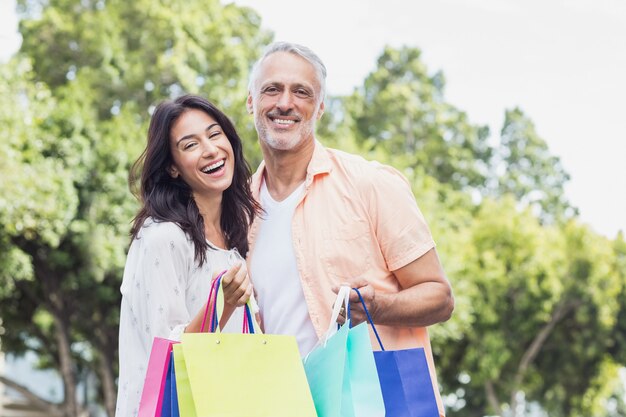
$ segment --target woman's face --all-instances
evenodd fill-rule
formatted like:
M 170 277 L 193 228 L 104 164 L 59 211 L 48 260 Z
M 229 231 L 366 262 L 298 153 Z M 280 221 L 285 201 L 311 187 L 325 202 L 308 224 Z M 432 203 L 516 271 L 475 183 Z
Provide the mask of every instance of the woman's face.
M 222 193 L 231 185 L 235 166 L 235 160 L 233 150 L 229 140 L 219 124 L 209 115 L 201 110 L 189 109 L 182 114 L 174 124 L 170 133 L 170 150 L 174 161 L 170 169 L 170 175 L 181 178 L 191 189 L 195 197 L 203 196 L 210 197 L 221 197 Z

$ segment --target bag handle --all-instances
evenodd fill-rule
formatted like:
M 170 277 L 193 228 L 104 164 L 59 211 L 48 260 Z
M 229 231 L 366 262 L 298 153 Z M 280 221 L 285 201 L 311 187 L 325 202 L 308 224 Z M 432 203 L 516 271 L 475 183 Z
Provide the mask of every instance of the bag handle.
M 211 285 L 211 289 L 207 303 L 201 327 L 201 332 L 203 332 L 207 321 L 207 316 L 209 316 L 209 324 L 208 331 L 214 333 L 220 333 L 219 323 L 219 319 L 223 312 L 224 306 L 224 301 L 222 289 L 222 278 L 226 271 L 222 271 L 213 281 Z M 244 316 L 243 320 L 242 333 L 248 333 L 252 334 L 257 333 L 263 334 L 252 312 L 258 311 L 258 307 L 253 293 L 244 306 Z
M 207 304 L 204 313 L 200 332 L 203 333 L 205 328 L 208 313 L 211 309 L 211 319 L 210 317 L 211 322 L 210 327 L 212 326 L 214 318 L 213 315 L 213 311 L 210 307 L 213 300 L 213 295 L 216 289 L 216 285 L 218 281 L 226 272 L 226 270 L 224 270 L 212 281 L 211 286 L 210 292 L 207 300 Z
M 386 351 L 385 350 L 380 338 L 373 321 L 365 303 L 365 302 L 358 288 L 352 288 L 357 294 L 362 305 L 365 313 L 367 317 L 367 320 L 371 326 L 373 330 L 380 347 L 382 351 Z
M 338 318 L 342 307 L 345 308 L 346 314 L 346 323 L 350 324 L 349 323 L 350 317 L 349 296 L 350 292 L 350 286 L 341 286 L 338 291 L 336 299 L 334 303 L 329 323 L 328 328 L 323 339 L 323 345 L 325 346 L 328 339 L 336 333 L 339 327 L 337 323 Z

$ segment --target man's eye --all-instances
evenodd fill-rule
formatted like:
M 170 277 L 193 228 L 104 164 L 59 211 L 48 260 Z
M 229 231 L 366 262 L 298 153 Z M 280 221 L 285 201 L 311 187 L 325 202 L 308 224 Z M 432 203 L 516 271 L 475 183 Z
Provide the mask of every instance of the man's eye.
M 264 89 L 264 93 L 270 93 L 268 94 L 277 93 L 279 91 L 276 87 L 266 87 L 268 88 Z
M 295 94 L 301 97 L 309 97 L 310 95 L 308 91 L 307 90 L 299 89 L 295 91 Z

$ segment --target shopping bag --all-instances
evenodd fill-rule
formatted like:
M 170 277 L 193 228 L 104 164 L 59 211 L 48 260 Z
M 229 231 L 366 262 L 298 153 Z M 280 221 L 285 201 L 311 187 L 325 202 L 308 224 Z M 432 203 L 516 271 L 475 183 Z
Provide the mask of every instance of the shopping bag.
M 170 370 L 168 375 L 171 375 L 171 388 L 170 392 L 171 400 L 171 417 L 180 417 L 178 400 L 176 379 L 175 378 L 175 368 L 173 354 L 175 353 L 172 351 L 171 359 L 170 364 Z
M 350 329 L 350 315 L 348 299 L 351 288 L 345 286 L 340 288 L 332 313 L 328 329 L 320 344 L 304 358 L 303 362 L 318 416 L 323 417 L 384 417 L 385 411 L 384 404 L 366 322 Z M 337 330 L 336 322 L 342 305 L 347 309 L 347 321 Z
M 384 401 L 387 417 L 439 417 L 439 412 L 431 378 L 425 353 L 424 348 L 416 348 L 391 351 L 385 350 L 365 303 L 358 289 L 354 288 L 358 295 L 365 312 L 382 351 L 375 351 L 374 355 Z
M 194 404 L 190 386 L 183 352 L 181 344 L 175 344 L 173 347 L 173 352 L 175 375 L 176 386 L 179 414 L 183 417 L 196 417 L 195 404 Z
M 142 392 L 139 405 L 138 413 L 138 417 L 161 417 L 161 414 L 167 377 L 170 364 L 170 360 L 172 349 L 172 345 L 178 342 L 156 337 L 154 337 L 152 346 Z
M 176 385 L 174 364 L 173 351 L 171 352 L 165 383 L 160 417 L 179 417 L 178 403 Z
M 252 300 L 246 304 L 243 327 L 250 333 L 238 334 L 221 334 L 218 324 L 220 315 L 223 309 L 223 298 L 220 288 L 222 278 L 218 278 L 210 293 L 211 302 L 206 305 L 212 310 L 209 320 L 211 333 L 186 333 L 182 335 L 182 349 L 193 400 L 197 417 L 316 417 L 315 409 L 307 383 L 303 366 L 299 354 L 295 337 L 283 335 L 263 335 L 250 311 Z

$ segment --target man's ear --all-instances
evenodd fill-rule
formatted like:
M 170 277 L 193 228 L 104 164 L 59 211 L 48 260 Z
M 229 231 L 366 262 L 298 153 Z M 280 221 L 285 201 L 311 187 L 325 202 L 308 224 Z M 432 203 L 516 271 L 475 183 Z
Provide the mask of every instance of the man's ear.
M 252 97 L 250 93 L 249 92 L 246 102 L 246 107 L 249 114 L 253 114 L 253 110 Z
M 324 107 L 325 109 L 324 102 L 322 102 L 319 107 L 319 108 L 317 116 L 317 120 L 320 120 L 324 112 Z

